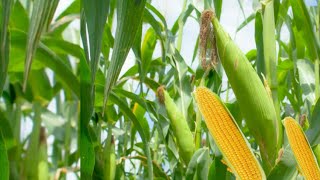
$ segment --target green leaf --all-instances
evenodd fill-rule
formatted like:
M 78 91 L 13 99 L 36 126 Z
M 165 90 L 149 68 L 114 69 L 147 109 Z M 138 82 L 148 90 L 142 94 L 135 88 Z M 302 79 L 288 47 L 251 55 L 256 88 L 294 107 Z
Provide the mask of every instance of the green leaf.
M 227 166 L 221 162 L 222 158 L 223 157 L 218 157 L 216 156 L 210 167 L 209 173 L 208 175 L 208 179 L 226 179 L 227 171 L 228 173 L 227 169 Z
M 149 142 L 150 138 L 149 126 L 147 120 L 145 119 L 137 119 L 137 118 L 132 111 L 126 104 L 124 101 L 119 98 L 116 94 L 112 93 L 110 95 L 110 100 L 119 106 L 121 111 L 128 117 L 130 118 L 137 129 L 140 135 L 143 142 Z
M 110 65 L 108 69 L 107 76 L 104 93 L 104 100 L 103 107 L 106 107 L 107 100 L 111 90 L 119 75 L 122 67 L 125 61 L 129 51 L 133 44 L 137 33 L 141 24 L 142 19 L 146 0 L 137 0 L 133 1 L 117 0 L 117 26 L 115 38 L 115 42 L 111 59 Z
M 315 86 L 315 79 L 314 66 L 310 61 L 302 59 L 300 59 L 296 62 L 296 66 L 298 69 L 299 77 L 299 81 L 302 91 L 302 92 L 306 99 L 308 101 L 312 104 L 314 104 L 316 99 L 315 98 L 314 88 Z
M 199 16 L 200 18 L 201 14 L 192 4 L 189 4 L 188 7 L 184 13 L 179 16 L 182 16 L 178 18 L 174 24 L 171 30 L 172 34 L 175 35 L 176 35 L 177 31 L 178 33 L 179 27 L 179 20 L 181 17 L 181 21 L 184 25 L 185 24 L 189 16 L 190 18 L 191 14 L 193 11 L 194 9 L 196 12 L 198 18 Z
M 180 97 L 179 99 L 179 103 L 178 105 L 181 111 L 183 116 L 186 118 L 188 117 L 187 114 L 187 110 L 191 102 L 191 93 L 192 89 L 190 83 L 189 84 L 190 81 L 187 75 L 188 70 L 188 66 L 183 58 L 180 54 L 178 50 L 175 50 L 175 51 L 172 58 L 173 61 L 172 64 L 176 71 L 175 73 L 177 78 L 177 80 L 176 81 Z
M 83 13 L 81 18 L 84 20 L 82 26 L 82 30 L 81 35 L 84 40 L 83 43 L 89 42 L 85 45 L 84 46 L 88 64 L 90 61 L 90 65 L 91 75 L 92 81 L 94 81 L 99 59 L 101 48 L 103 32 L 104 32 L 104 27 L 106 23 L 109 6 L 109 0 L 96 0 L 92 2 L 91 0 L 84 0 L 82 8 L 83 8 Z
M 281 152 L 279 153 L 280 157 L 278 157 L 278 162 L 273 168 L 267 178 L 268 180 L 281 179 L 293 179 L 297 174 L 297 166 L 296 161 L 293 155 L 293 153 L 289 145 L 288 145 L 283 149 L 285 150 L 280 150 Z
M 0 179 L 3 180 L 9 180 L 9 161 L 6 147 L 4 138 L 3 137 L 1 129 L 0 131 L 0 167 L 1 165 L 0 174 Z
M 215 13 L 218 19 L 220 19 L 222 6 L 222 0 L 213 0 L 214 5 Z
M 12 1 L 13 0 L 2 0 L 0 4 L 0 8 L 3 10 L 0 10 L 1 17 L 0 18 L 0 96 L 2 93 L 4 84 L 6 81 L 8 67 L 9 59 L 9 54 L 10 38 L 8 30 L 8 26 L 9 22 L 10 12 Z
M 256 13 L 255 20 L 255 40 L 257 51 L 257 58 L 256 60 L 257 72 L 261 80 L 263 80 L 262 74 L 265 74 L 265 66 L 264 55 L 263 32 L 263 28 L 262 15 L 261 11 L 257 11 Z
M 256 18 L 257 18 L 257 14 L 259 14 L 259 10 L 257 13 L 253 13 L 244 20 L 239 26 L 236 31 L 237 32 L 241 30 L 241 29 L 245 27 L 252 21 Z M 262 32 L 261 30 L 260 32 Z
M 17 143 L 17 142 L 14 136 L 12 127 L 9 120 L 8 119 L 5 114 L 2 110 L 1 108 L 0 111 L 0 131 L 1 137 L 4 139 L 5 143 L 7 149 L 14 147 Z
M 295 24 L 299 33 L 301 33 L 303 37 L 303 41 L 309 52 L 310 59 L 313 61 L 319 58 L 319 49 L 320 51 L 318 39 L 316 35 L 314 30 L 314 26 L 311 20 L 311 18 L 309 14 L 309 11 L 306 6 L 304 0 L 290 0 L 291 5 L 293 13 Z
M 46 105 L 50 102 L 53 97 L 52 88 L 50 84 L 49 78 L 44 70 L 38 70 L 34 71 L 31 71 L 29 77 L 29 81 L 30 87 L 32 90 L 34 100 L 41 102 L 41 104 Z
M 31 67 L 32 61 L 40 41 L 40 38 L 42 34 L 47 28 L 49 24 L 50 23 L 54 13 L 59 2 L 59 0 L 35 0 L 33 5 L 33 9 L 28 33 L 27 44 L 26 55 L 25 60 L 24 77 L 23 88 L 26 89 L 27 81 Z
M 155 32 L 152 28 L 149 28 L 147 31 L 142 44 L 141 51 L 141 62 L 142 74 L 140 74 L 142 82 L 143 80 L 144 82 L 144 77 L 145 77 L 149 70 L 150 65 L 152 60 L 152 56 L 155 49 L 156 43 L 157 38 Z
M 197 150 L 192 157 L 187 168 L 186 175 L 186 179 L 189 180 L 197 179 L 202 180 L 208 179 L 209 167 L 212 161 L 209 155 L 209 149 L 207 148 L 201 148 Z
M 310 121 L 310 125 L 308 131 L 307 130 L 306 135 L 308 138 L 309 142 L 311 146 L 316 146 L 314 145 L 320 144 L 320 120 L 319 122 L 320 116 L 320 98 L 319 98 L 313 109 L 312 115 Z
M 16 1 L 13 6 L 12 11 L 12 12 L 10 15 L 10 29 L 18 29 L 24 31 L 22 32 L 27 32 L 28 30 L 29 24 L 29 20 L 27 12 L 24 8 L 20 1 Z
M 167 175 L 163 170 L 159 164 L 157 164 L 154 160 L 152 166 L 153 164 L 154 174 L 154 179 L 159 180 L 168 180 L 170 179 Z M 134 157 L 130 157 L 130 159 L 135 159 L 139 160 L 143 162 L 143 164 L 146 164 L 147 162 L 147 158 L 143 156 L 132 156 Z

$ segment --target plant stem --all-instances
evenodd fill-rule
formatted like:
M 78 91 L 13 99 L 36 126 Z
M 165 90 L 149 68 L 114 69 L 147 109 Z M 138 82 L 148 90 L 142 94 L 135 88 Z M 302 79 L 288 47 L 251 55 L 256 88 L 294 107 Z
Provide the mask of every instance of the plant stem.
M 196 125 L 195 140 L 195 151 L 199 149 L 201 146 L 201 115 L 199 109 L 196 112 Z
M 271 1 L 266 2 L 263 17 L 263 39 L 265 67 L 266 79 L 271 91 L 274 108 L 276 113 L 277 119 L 278 120 L 276 125 L 278 134 L 277 133 L 278 141 L 277 148 L 281 147 L 282 141 L 281 142 L 282 136 L 280 128 L 282 127 L 281 123 L 280 110 L 280 106 L 278 98 L 278 91 L 277 68 L 277 63 L 276 46 L 275 31 L 274 4 L 273 0 Z

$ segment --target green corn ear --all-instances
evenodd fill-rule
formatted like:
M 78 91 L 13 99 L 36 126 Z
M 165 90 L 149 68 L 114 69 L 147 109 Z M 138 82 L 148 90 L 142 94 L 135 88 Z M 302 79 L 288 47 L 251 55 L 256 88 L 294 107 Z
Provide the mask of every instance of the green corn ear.
M 158 88 L 157 94 L 160 102 L 164 104 L 169 118 L 171 127 L 176 138 L 177 144 L 179 148 L 179 154 L 182 158 L 185 163 L 188 164 L 192 157 L 195 150 L 195 146 L 192 133 L 189 128 L 188 124 L 185 118 L 176 105 L 173 100 L 169 95 L 167 91 L 166 92 L 162 86 Z
M 277 118 L 276 112 L 271 98 L 268 94 L 263 84 L 259 78 L 258 75 L 246 57 L 223 29 L 218 20 L 213 13 L 209 11 L 205 11 L 204 13 L 212 13 L 211 19 L 219 57 L 238 102 L 241 110 L 251 134 L 252 134 L 259 146 L 263 163 L 264 169 L 268 174 L 271 168 L 275 165 L 275 161 L 282 142 L 282 135 L 281 122 Z

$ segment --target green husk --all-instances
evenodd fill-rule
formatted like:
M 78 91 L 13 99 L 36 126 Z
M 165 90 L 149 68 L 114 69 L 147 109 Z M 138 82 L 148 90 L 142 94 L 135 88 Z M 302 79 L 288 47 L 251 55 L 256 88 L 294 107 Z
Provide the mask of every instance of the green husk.
M 169 118 L 171 127 L 176 138 L 177 144 L 179 148 L 179 154 L 182 158 L 185 163 L 188 164 L 192 157 L 195 150 L 195 146 L 192 133 L 189 128 L 187 121 L 176 105 L 173 100 L 170 96 L 167 91 L 165 91 L 163 87 L 158 88 L 158 93 L 159 101 L 164 104 Z
M 280 148 L 282 133 L 281 127 L 279 124 L 273 104 L 272 99 L 268 94 L 263 84 L 259 78 L 258 75 L 248 60 L 235 43 L 231 39 L 221 26 L 217 18 L 213 14 L 212 20 L 214 35 L 216 39 L 216 45 L 218 50 L 218 54 L 232 88 L 234 92 L 247 125 L 249 129 L 259 146 L 265 172 L 268 174 L 273 166 L 274 166 L 278 151 Z

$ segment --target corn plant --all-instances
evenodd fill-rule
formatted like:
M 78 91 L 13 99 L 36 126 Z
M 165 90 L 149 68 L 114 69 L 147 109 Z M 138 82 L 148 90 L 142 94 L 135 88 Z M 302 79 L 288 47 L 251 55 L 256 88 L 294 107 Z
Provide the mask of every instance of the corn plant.
M 25 180 L 92 179 L 114 180 L 119 179 L 207 179 L 229 180 L 234 179 L 284 179 L 320 179 L 320 74 L 319 70 L 320 36 L 320 4 L 299 0 L 232 1 L 213 0 L 191 1 L 109 0 L 0 0 L 0 180 L 19 179 Z M 230 30 L 230 22 L 236 18 L 237 22 L 231 26 L 235 31 Z M 249 39 L 244 42 L 243 33 Z

